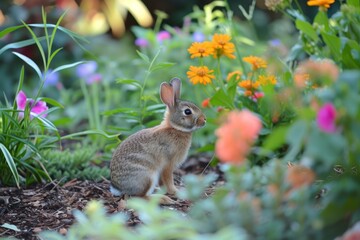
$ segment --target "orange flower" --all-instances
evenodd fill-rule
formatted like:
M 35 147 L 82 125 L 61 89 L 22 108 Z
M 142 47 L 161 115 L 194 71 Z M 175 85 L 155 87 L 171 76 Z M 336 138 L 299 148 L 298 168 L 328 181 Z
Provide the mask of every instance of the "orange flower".
M 332 4 L 336 1 L 334 0 L 308 0 L 307 3 L 308 6 L 316 6 L 320 7 L 329 8 L 331 4 Z
M 193 84 L 198 84 L 198 83 L 206 85 L 212 82 L 210 80 L 216 77 L 213 75 L 212 76 L 213 70 L 209 70 L 208 67 L 204 66 L 197 67 L 195 66 L 190 66 L 190 68 L 187 74 L 188 77 Z
M 188 48 L 188 52 L 191 54 L 191 58 L 202 57 L 206 57 L 213 54 L 214 50 L 212 46 L 212 43 L 208 41 L 204 41 L 206 42 L 195 42 Z
M 243 57 L 243 61 L 244 61 L 251 64 L 254 71 L 260 68 L 266 68 L 267 66 L 267 62 L 263 59 L 259 57 L 253 56 L 249 56 L 247 57 Z
M 207 108 L 210 107 L 210 98 L 207 98 L 203 100 L 202 105 L 203 108 Z
M 229 81 L 235 76 L 235 80 L 237 80 L 237 81 L 241 79 L 242 72 L 238 70 L 228 73 L 226 80 Z
M 240 164 L 244 162 L 246 156 L 250 150 L 251 145 L 252 145 L 257 137 L 262 126 L 260 119 L 256 115 L 246 109 L 241 111 L 233 111 L 228 114 L 226 122 L 216 130 L 216 134 L 218 138 L 216 142 L 215 150 L 216 154 L 221 161 L 230 163 L 235 164 Z
M 235 46 L 231 41 L 230 43 L 231 38 L 229 35 L 225 34 L 214 34 L 212 41 L 213 48 L 215 49 L 214 54 L 214 58 L 218 58 L 222 56 L 223 55 L 231 59 L 235 59 L 235 55 L 233 54 L 235 51 Z
M 296 189 L 301 187 L 304 186 L 309 185 L 315 181 L 315 174 L 311 169 L 304 166 L 298 165 L 289 165 L 287 174 L 286 178 L 290 185 L 291 185 L 292 189 Z
M 253 90 L 257 89 L 260 85 L 260 83 L 258 81 L 254 82 L 253 82 L 250 80 L 244 80 L 240 82 L 239 81 L 239 86 L 247 90 Z
M 261 75 L 258 77 L 258 81 L 262 86 L 269 85 L 275 85 L 277 82 L 276 77 L 273 75 L 264 76 L 266 75 Z

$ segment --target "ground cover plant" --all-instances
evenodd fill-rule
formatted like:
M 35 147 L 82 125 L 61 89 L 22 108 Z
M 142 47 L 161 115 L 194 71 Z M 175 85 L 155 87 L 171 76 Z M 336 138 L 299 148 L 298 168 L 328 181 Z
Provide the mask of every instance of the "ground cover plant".
M 360 208 L 360 157 L 360 83 L 360 33 L 360 1 L 309 0 L 306 7 L 295 1 L 276 1 L 268 0 L 264 3 L 270 10 L 280 12 L 294 27 L 294 36 L 265 41 L 257 37 L 252 27 L 255 20 L 255 2 L 247 7 L 236 6 L 246 19 L 240 21 L 234 17 L 235 8 L 226 1 L 214 1 L 202 8 L 196 7 L 184 19 L 183 27 L 173 27 L 162 23 L 167 14 L 158 11 L 154 28 L 133 27 L 134 45 L 125 60 L 116 60 L 109 54 L 84 62 L 69 63 L 54 69 L 53 73 L 63 70 L 80 81 L 65 84 L 58 80 L 54 86 L 62 89 L 57 96 L 41 98 L 42 90 L 50 64 L 58 50 L 51 52 L 51 44 L 58 28 L 76 39 L 78 35 L 56 25 L 51 25 L 52 32 L 48 33 L 45 12 L 42 25 L 22 25 L 31 32 L 33 39 L 15 43 L 16 47 L 36 44 L 44 52 L 40 42 L 45 39 L 48 59 L 43 53 L 44 68 L 43 72 L 33 60 L 20 53 L 13 53 L 26 62 L 42 80 L 36 95 L 30 100 L 22 90 L 25 76 L 24 67 L 20 72 L 19 86 L 12 105 L 7 99 L 1 111 L 1 128 L 0 183 L 5 186 L 30 184 L 36 181 L 64 180 L 65 188 L 76 184 L 71 178 L 102 180 L 108 178 L 108 172 L 94 169 L 95 163 L 106 166 L 118 141 L 143 128 L 153 126 L 160 122 L 164 109 L 157 95 L 158 84 L 175 76 L 184 80 L 183 96 L 202 106 L 208 120 L 207 126 L 195 134 L 191 155 L 198 157 L 203 153 L 207 160 L 198 174 L 181 173 L 182 179 L 176 184 L 182 186 L 176 200 L 185 209 L 158 206 L 159 199 L 146 200 L 131 198 L 127 203 L 106 193 L 72 212 L 76 222 L 64 231 L 39 231 L 38 239 L 205 239 L 335 239 L 355 239 L 359 236 Z M 105 46 L 98 46 L 96 38 L 88 47 L 93 55 L 107 51 Z M 70 144 L 74 139 L 91 148 L 82 152 Z M 30 27 L 42 27 L 46 37 L 35 36 Z M 62 164 L 71 165 L 73 169 L 65 174 L 61 169 Z M 3 228 L 16 229 L 10 222 L 1 222 Z M 110 182 L 106 181 L 96 188 L 102 192 Z M 0 33 L 2 37 L 15 30 L 9 27 Z M 61 153 L 46 149 L 60 146 Z M 306 9 L 312 9 L 314 16 L 305 15 Z M 0 52 L 14 47 L 6 44 Z M 56 107 L 66 109 L 52 114 Z

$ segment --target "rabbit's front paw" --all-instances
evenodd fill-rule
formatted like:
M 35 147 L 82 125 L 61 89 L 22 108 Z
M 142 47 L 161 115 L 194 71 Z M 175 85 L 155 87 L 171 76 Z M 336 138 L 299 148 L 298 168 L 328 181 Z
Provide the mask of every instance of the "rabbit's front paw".
M 167 190 L 167 193 L 170 195 L 176 195 L 178 191 L 178 190 L 175 186 L 171 186 L 173 187 L 169 187 Z

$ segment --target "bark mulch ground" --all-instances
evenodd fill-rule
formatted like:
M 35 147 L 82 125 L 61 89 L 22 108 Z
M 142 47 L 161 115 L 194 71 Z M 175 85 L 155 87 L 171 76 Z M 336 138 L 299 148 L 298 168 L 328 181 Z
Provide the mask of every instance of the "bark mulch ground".
M 66 234 L 68 228 L 75 222 L 72 213 L 74 209 L 83 210 L 89 201 L 96 199 L 103 202 L 109 214 L 120 212 L 126 212 L 130 217 L 127 223 L 130 226 L 135 226 L 141 222 L 133 213 L 130 209 L 124 209 L 123 204 L 118 197 L 113 197 L 109 190 L 109 181 L 105 179 L 101 182 L 82 181 L 74 179 L 60 186 L 57 182 L 53 182 L 25 189 L 9 188 L 0 188 L 0 238 L 5 237 L 14 237 L 18 239 L 38 239 L 37 234 L 42 231 L 47 230 L 52 230 L 60 232 L 62 234 Z M 218 180 L 206 190 L 207 194 L 212 194 L 216 185 L 223 184 L 223 178 L 221 173 L 218 168 L 209 167 L 210 158 L 206 157 L 198 156 L 189 158 L 180 169 L 175 172 L 175 184 L 180 187 L 184 185 L 181 180 L 183 175 L 191 173 L 196 174 L 206 174 L 210 172 L 215 172 L 219 174 Z M 178 199 L 177 204 L 170 206 L 182 212 L 187 212 L 192 203 Z M 10 226 L 16 226 L 18 231 L 12 230 Z

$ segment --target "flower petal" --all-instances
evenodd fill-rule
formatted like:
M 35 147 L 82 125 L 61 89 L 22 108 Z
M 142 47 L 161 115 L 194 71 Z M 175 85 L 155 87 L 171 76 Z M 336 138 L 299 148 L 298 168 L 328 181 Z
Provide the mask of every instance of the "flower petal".
M 18 94 L 16 98 L 17 105 L 17 109 L 20 110 L 24 110 L 26 106 L 26 102 L 27 98 L 24 92 L 21 90 Z

